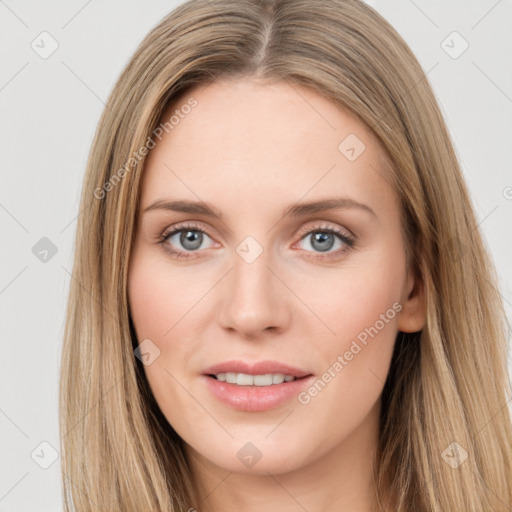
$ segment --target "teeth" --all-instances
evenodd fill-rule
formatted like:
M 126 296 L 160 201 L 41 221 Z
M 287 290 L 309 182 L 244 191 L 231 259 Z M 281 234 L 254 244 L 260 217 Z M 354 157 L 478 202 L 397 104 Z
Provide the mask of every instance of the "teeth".
M 240 373 L 226 372 L 228 373 L 222 373 L 216 374 L 217 380 L 239 385 L 244 386 L 268 386 L 274 384 L 280 384 L 284 382 L 289 382 L 295 380 L 294 376 L 275 373 L 277 374 L 252 375 Z

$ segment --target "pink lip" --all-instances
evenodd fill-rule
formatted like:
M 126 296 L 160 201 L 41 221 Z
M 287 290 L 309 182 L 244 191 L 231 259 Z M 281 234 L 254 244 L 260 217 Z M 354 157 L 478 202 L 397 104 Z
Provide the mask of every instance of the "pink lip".
M 271 373 L 280 373 L 293 376 L 299 378 L 311 375 L 311 373 L 285 364 L 274 361 L 266 360 L 250 364 L 240 360 L 232 360 L 214 365 L 203 371 L 203 375 L 214 375 L 220 373 L 232 372 L 237 373 L 243 373 L 251 375 L 261 375 Z
M 287 365 L 271 361 L 263 361 L 253 364 L 249 364 L 242 361 L 229 361 L 209 367 L 202 376 L 210 392 L 221 402 L 233 408 L 243 411 L 261 412 L 278 407 L 300 393 L 306 387 L 310 385 L 313 378 L 312 374 Z M 273 373 L 280 373 L 295 376 L 296 380 L 268 386 L 241 386 L 223 381 L 219 381 L 211 375 L 227 372 L 242 373 L 254 375 Z
M 311 376 L 288 382 L 267 386 L 241 386 L 219 381 L 213 377 L 209 376 L 202 376 L 210 392 L 221 402 L 233 408 L 243 411 L 261 412 L 278 407 L 300 393 L 305 388 L 310 385 L 315 376 Z

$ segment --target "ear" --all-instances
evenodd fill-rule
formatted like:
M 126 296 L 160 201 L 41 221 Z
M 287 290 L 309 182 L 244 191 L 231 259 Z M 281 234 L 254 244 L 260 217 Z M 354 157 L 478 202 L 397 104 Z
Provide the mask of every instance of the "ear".
M 403 290 L 401 303 L 402 307 L 398 317 L 398 329 L 403 332 L 416 332 L 422 330 L 425 324 L 426 318 L 426 301 L 423 281 L 410 268 L 407 279 L 406 284 Z

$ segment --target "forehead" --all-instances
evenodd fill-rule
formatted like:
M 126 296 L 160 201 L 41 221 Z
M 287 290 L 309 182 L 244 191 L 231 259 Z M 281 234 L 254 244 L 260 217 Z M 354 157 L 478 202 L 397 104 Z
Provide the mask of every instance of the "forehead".
M 227 209 L 231 205 L 237 210 L 267 207 L 274 201 L 288 204 L 300 200 L 337 195 L 353 195 L 355 199 L 392 206 L 394 199 L 385 168 L 387 158 L 377 139 L 355 114 L 308 88 L 284 81 L 267 84 L 248 79 L 221 80 L 194 88 L 181 95 L 163 114 L 161 124 L 168 123 L 159 140 L 155 139 L 156 147 L 150 151 L 145 167 L 142 186 L 142 205 L 165 196 L 204 200 L 216 205 L 220 200 Z

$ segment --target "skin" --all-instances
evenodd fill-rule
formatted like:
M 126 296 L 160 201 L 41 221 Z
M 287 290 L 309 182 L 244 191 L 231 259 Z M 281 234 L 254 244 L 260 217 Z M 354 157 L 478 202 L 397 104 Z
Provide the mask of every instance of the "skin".
M 372 463 L 377 443 L 380 400 L 398 330 L 411 333 L 422 329 L 425 321 L 425 303 L 422 283 L 407 269 L 398 198 L 384 169 L 386 155 L 379 143 L 355 115 L 308 88 L 281 82 L 266 84 L 246 77 L 196 87 L 168 109 L 163 120 L 193 96 L 199 103 L 150 151 L 142 180 L 140 208 L 129 270 L 129 304 L 139 343 L 149 338 L 161 353 L 144 371 L 163 414 L 185 442 L 203 512 L 218 510 L 261 511 L 271 509 L 286 511 L 368 511 L 373 509 Z M 268 359 L 287 363 L 321 377 L 365 329 L 374 325 L 397 302 L 403 309 L 388 321 L 307 405 L 294 398 L 277 408 L 262 412 L 239 411 L 221 403 L 208 391 L 200 375 L 210 365 L 235 358 L 251 361 Z M 301 217 L 282 216 L 288 205 L 333 197 L 347 197 L 370 206 L 376 216 L 358 207 L 325 211 Z M 180 233 L 158 244 L 164 230 L 182 221 L 192 221 L 206 233 L 199 249 L 188 251 L 192 258 L 179 259 L 164 250 L 165 244 L 185 253 L 192 246 L 180 244 Z M 161 209 L 143 211 L 156 200 L 201 200 L 221 211 L 221 219 Z M 357 245 L 339 253 L 347 245 L 333 235 L 331 248 L 324 253 L 308 231 L 327 226 L 355 236 Z M 364 151 L 352 162 L 337 148 L 348 134 L 355 134 L 365 145 Z M 264 251 L 249 265 L 235 250 L 247 236 L 253 237 Z M 263 454 L 257 463 L 247 468 L 236 454 L 249 441 Z

